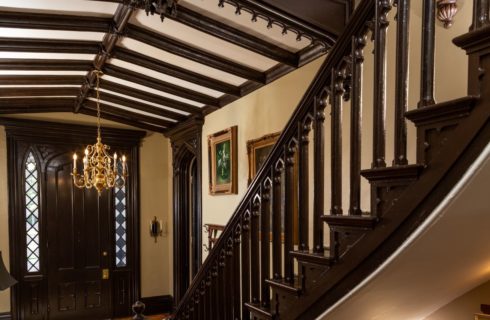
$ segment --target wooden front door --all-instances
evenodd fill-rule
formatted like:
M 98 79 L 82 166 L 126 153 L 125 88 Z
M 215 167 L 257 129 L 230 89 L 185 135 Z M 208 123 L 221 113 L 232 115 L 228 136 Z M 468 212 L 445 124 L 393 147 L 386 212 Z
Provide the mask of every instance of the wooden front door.
M 110 203 L 111 197 L 109 192 L 105 191 L 99 196 L 95 190 L 89 190 L 79 189 L 73 186 L 71 174 L 72 167 L 70 154 L 64 154 L 51 160 L 47 164 L 46 177 L 46 203 L 48 246 L 48 291 L 49 319 L 103 319 L 111 317 L 111 278 L 110 274 L 112 254 L 111 245 L 111 230 L 110 225 L 112 213 Z
M 139 142 L 144 133 L 139 131 L 110 129 L 104 129 L 102 133 L 105 142 L 111 146 L 113 152 L 124 153 L 128 159 L 129 175 L 125 187 L 103 191 L 100 197 L 95 189 L 79 189 L 74 186 L 71 177 L 73 152 L 82 150 L 88 144 L 92 143 L 97 129 L 90 127 L 8 119 L 0 119 L 0 124 L 5 125 L 8 143 L 10 269 L 19 283 L 12 288 L 12 310 L 13 320 L 42 320 L 69 319 L 100 320 L 131 315 L 131 306 L 139 297 L 139 270 L 138 171 L 138 154 Z

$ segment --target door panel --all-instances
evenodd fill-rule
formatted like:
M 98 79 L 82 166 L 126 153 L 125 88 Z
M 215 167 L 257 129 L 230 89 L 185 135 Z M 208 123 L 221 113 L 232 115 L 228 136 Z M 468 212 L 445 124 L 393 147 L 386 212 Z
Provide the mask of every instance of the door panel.
M 48 224 L 47 232 L 49 249 L 48 270 L 48 297 L 50 309 L 49 319 L 102 319 L 111 317 L 110 278 L 103 280 L 102 275 L 103 269 L 110 269 L 110 262 L 108 253 L 110 246 L 110 231 L 109 227 L 110 215 L 109 197 L 108 192 L 103 192 L 99 198 L 95 190 L 78 189 L 72 185 L 70 154 L 64 154 L 48 162 L 46 174 L 47 184 L 47 195 L 46 208 Z

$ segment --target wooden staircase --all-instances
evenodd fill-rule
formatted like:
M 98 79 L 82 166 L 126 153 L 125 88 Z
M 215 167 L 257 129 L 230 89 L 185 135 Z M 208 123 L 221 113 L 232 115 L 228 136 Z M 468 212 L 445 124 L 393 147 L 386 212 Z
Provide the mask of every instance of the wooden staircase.
M 421 99 L 418 109 L 407 112 L 407 89 L 408 23 L 409 1 L 397 0 L 397 47 L 394 163 L 390 167 L 385 164 L 386 58 L 386 14 L 392 9 L 390 1 L 363 0 L 356 9 L 344 33 L 338 40 L 289 122 L 266 162 L 253 181 L 216 244 L 172 316 L 177 319 L 314 319 L 341 298 L 371 273 L 403 243 L 443 199 L 490 140 L 490 83 L 487 72 L 490 68 L 490 31 L 487 2 L 475 0 L 474 19 L 470 32 L 453 41 L 469 55 L 468 96 L 455 100 L 433 104 L 434 47 L 425 38 L 422 55 Z M 363 51 L 369 33 L 374 36 L 373 151 L 362 148 L 362 84 Z M 407 157 L 406 118 L 417 126 L 417 162 L 409 165 Z M 342 125 L 350 127 L 350 177 L 342 177 Z M 425 1 L 424 30 L 428 30 L 429 39 L 434 33 L 434 1 Z M 361 176 L 370 182 L 371 207 L 369 212 L 361 212 Z M 351 115 L 350 123 L 342 123 L 341 113 L 344 101 L 350 101 Z M 325 143 L 325 111 L 328 107 L 330 114 L 331 142 Z M 361 171 L 361 156 L 366 153 L 372 154 L 372 168 Z M 330 210 L 325 212 L 325 182 L 330 182 Z M 325 152 L 330 154 L 331 172 L 325 180 Z M 342 193 L 349 190 L 349 209 L 342 209 Z M 313 136 L 313 153 L 309 147 L 309 136 Z M 330 237 L 328 249 L 324 246 L 326 234 Z M 299 179 L 294 179 L 296 165 Z M 314 200 L 310 204 L 310 191 Z M 348 180 L 347 188 L 341 185 Z M 268 240 L 272 229 L 272 241 Z

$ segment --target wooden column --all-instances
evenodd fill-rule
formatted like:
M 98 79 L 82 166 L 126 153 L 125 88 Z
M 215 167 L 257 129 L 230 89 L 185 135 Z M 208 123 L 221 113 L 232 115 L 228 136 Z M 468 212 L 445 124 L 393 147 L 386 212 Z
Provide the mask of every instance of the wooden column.
M 435 46 L 435 25 L 436 1 L 423 1 L 422 35 L 421 69 L 421 79 L 420 100 L 418 106 L 419 108 L 435 104 L 434 93 L 434 88 L 435 66 L 434 62 Z
M 342 215 L 342 94 L 344 93 L 343 86 L 344 75 L 342 70 L 333 69 L 331 79 L 332 79 L 331 90 L 331 105 L 332 109 L 331 116 L 331 215 Z
M 275 166 L 272 170 L 273 172 L 273 189 L 272 193 L 273 219 L 272 223 L 273 225 L 273 279 L 281 279 L 282 277 L 282 217 L 282 209 L 283 211 L 281 192 L 282 175 L 282 171 L 284 167 L 284 163 L 281 159 Z
M 270 306 L 270 290 L 269 286 L 266 282 L 266 280 L 270 279 L 270 228 L 271 211 L 270 194 L 272 183 L 270 178 L 267 178 L 263 184 L 262 189 L 261 222 L 261 283 L 262 289 L 261 302 L 262 306 L 266 308 Z
M 313 226 L 313 249 L 315 253 L 324 253 L 324 247 L 323 243 L 324 239 L 323 231 L 324 225 L 322 218 L 324 214 L 324 175 L 325 171 L 324 166 L 325 151 L 324 153 L 325 143 L 325 131 L 324 127 L 326 100 L 315 97 L 314 102 L 314 113 L 315 117 L 314 122 L 314 190 L 313 215 L 314 215 Z
M 285 204 L 284 213 L 285 211 L 284 220 L 284 274 L 285 280 L 290 283 L 293 283 L 294 279 L 294 268 L 293 259 L 291 256 L 290 252 L 294 250 L 294 231 L 293 227 L 294 211 L 294 207 L 295 203 L 294 199 L 295 195 L 294 174 L 294 159 L 297 146 L 295 141 L 291 141 L 288 146 L 285 147 L 284 157 L 285 165 L 285 191 L 284 202 Z
M 299 153 L 298 157 L 299 181 L 298 196 L 299 218 L 299 250 L 305 251 L 309 251 L 309 134 L 311 130 L 311 124 L 312 120 L 309 116 L 298 128 Z

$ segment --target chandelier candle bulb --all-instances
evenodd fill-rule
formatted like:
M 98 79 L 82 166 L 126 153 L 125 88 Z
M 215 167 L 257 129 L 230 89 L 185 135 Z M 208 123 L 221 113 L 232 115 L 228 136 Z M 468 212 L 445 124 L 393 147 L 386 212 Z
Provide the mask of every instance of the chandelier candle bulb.
M 77 167 L 77 155 L 76 152 L 73 156 L 73 162 L 74 170 L 76 173 Z

